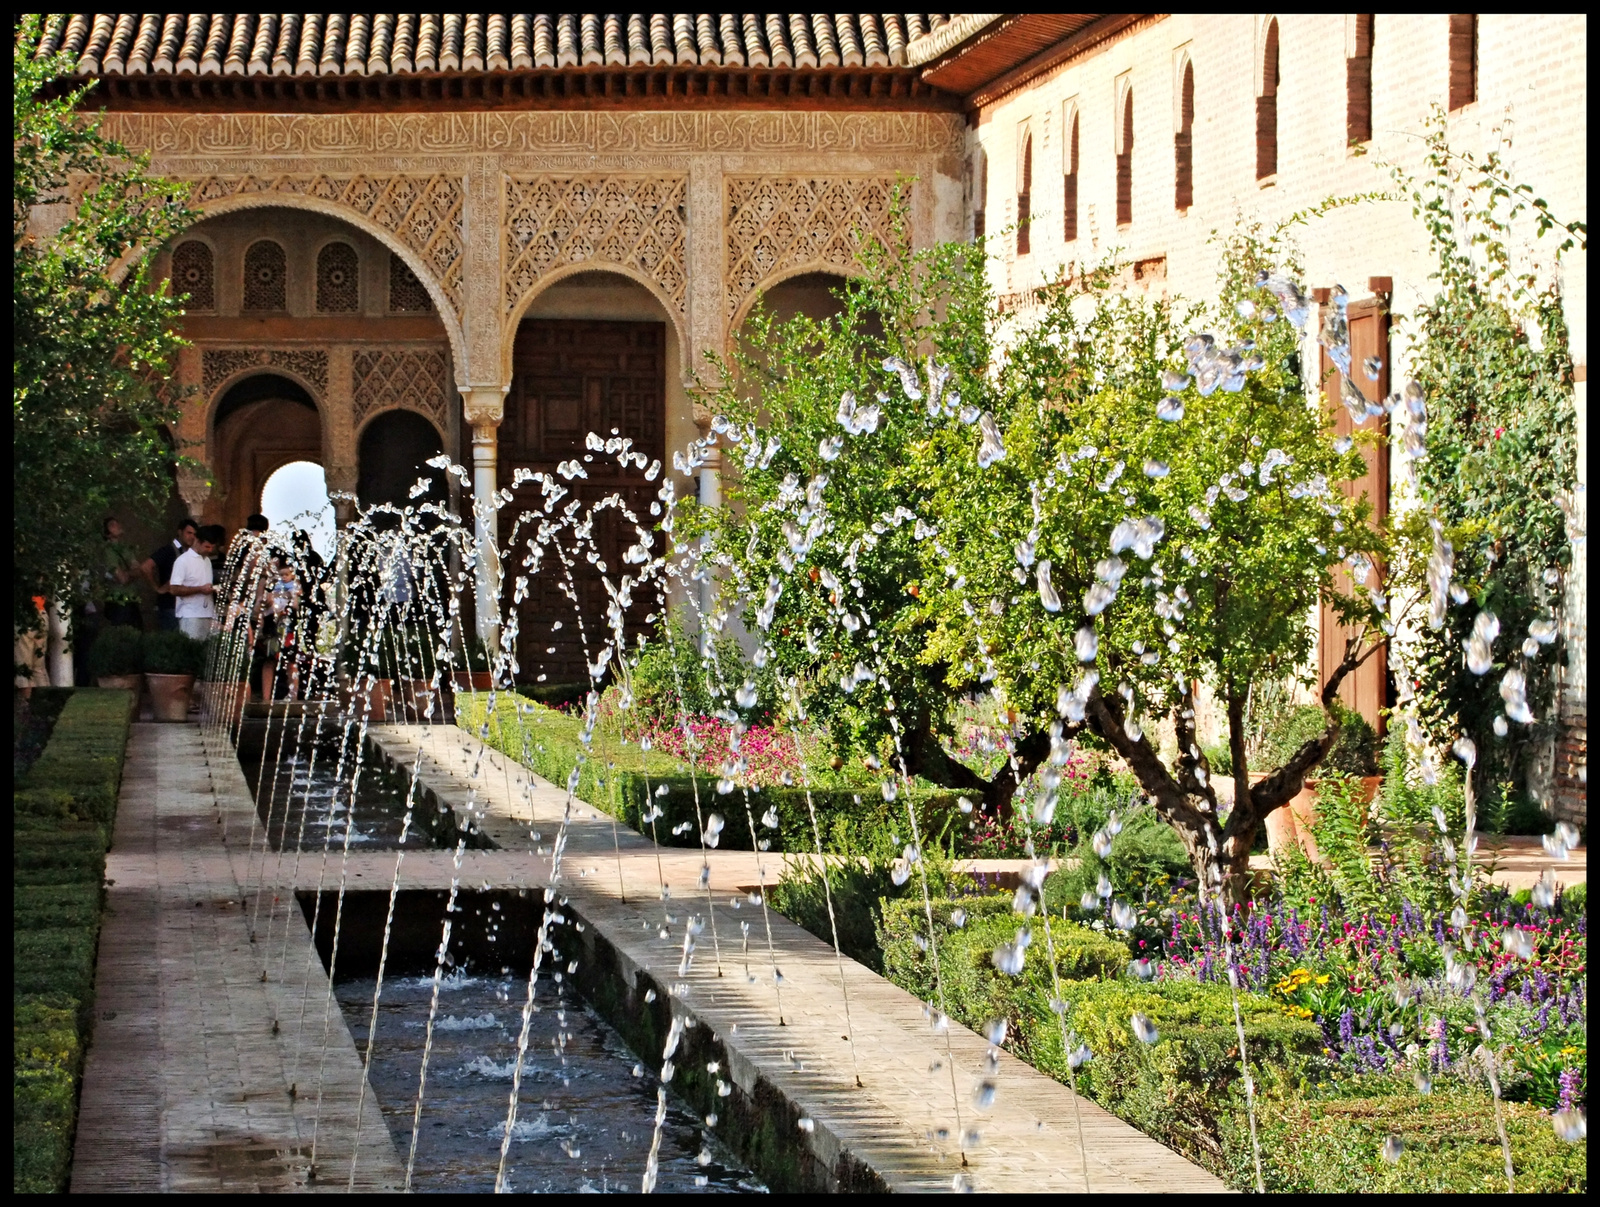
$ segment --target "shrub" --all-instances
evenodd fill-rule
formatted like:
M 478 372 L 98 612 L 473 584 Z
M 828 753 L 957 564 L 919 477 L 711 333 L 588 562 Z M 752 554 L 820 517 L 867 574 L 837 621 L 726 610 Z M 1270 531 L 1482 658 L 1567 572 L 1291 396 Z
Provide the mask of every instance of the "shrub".
M 21 994 L 59 993 L 70 997 L 87 1007 L 92 992 L 97 930 L 84 927 L 59 927 L 20 931 L 14 933 L 14 992 Z
M 1351 1096 L 1272 1094 L 1258 1114 L 1265 1186 L 1269 1192 L 1334 1193 L 1503 1193 L 1506 1187 L 1502 1151 L 1495 1126 L 1492 1102 L 1484 1089 L 1462 1085 L 1437 1085 L 1429 1096 L 1421 1096 L 1407 1083 L 1381 1084 L 1367 1077 Z M 1533 1107 L 1507 1102 L 1503 1107 L 1519 1193 L 1583 1193 L 1586 1189 L 1586 1143 L 1570 1144 L 1556 1138 L 1547 1115 Z M 1246 1118 L 1236 1113 L 1223 1131 L 1229 1176 L 1237 1186 L 1254 1183 Z M 1405 1151 L 1393 1164 L 1379 1156 L 1384 1141 L 1390 1134 L 1402 1137 Z
M 153 674 L 198 675 L 203 673 L 206 659 L 207 643 L 195 640 L 178 631 L 156 631 L 144 635 L 142 655 L 144 672 Z
M 925 847 L 948 846 L 960 815 L 953 793 L 926 789 L 912 790 L 893 803 L 883 801 L 876 788 L 814 790 L 809 796 L 800 788 L 750 789 L 748 819 L 743 789 L 720 795 L 715 768 L 696 769 L 658 750 L 644 751 L 632 742 L 624 743 L 604 725 L 597 727 L 590 753 L 577 775 L 576 797 L 669 846 L 698 847 L 702 819 L 714 811 L 726 820 L 718 845 L 723 849 L 752 850 L 750 820 L 757 822 L 757 842 L 769 842 L 773 850 L 816 851 L 810 811 L 815 808 L 824 851 L 890 860 L 910 838 L 904 803 L 909 799 L 916 809 Z M 557 786 L 565 786 L 578 763 L 582 719 L 502 692 L 490 716 L 487 693 L 457 697 L 457 724 Z M 779 823 L 775 830 L 761 823 L 768 808 L 776 809 Z M 642 819 L 652 807 L 662 810 L 653 826 Z
M 142 632 L 130 626 L 112 625 L 101 630 L 89 652 L 89 668 L 94 677 L 138 674 L 142 668 L 141 655 Z
M 1379 774 L 1377 758 L 1377 737 L 1372 728 L 1359 713 L 1335 701 L 1331 708 L 1340 724 L 1339 736 L 1320 766 L 1326 770 L 1356 776 L 1373 776 Z M 1327 717 L 1318 705 L 1305 705 L 1285 709 L 1268 720 L 1260 739 L 1259 746 L 1265 766 L 1279 766 L 1305 742 L 1320 735 L 1327 728 Z
M 16 997 L 14 1008 L 14 1193 L 57 1193 L 65 1190 L 70 1159 L 77 1082 L 81 1063 L 81 1047 L 76 1023 L 77 1003 L 64 997 Z

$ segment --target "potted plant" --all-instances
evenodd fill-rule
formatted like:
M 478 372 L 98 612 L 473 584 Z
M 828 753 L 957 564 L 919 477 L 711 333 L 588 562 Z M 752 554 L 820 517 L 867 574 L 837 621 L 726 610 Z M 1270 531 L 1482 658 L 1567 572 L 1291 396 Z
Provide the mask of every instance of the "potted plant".
M 187 721 L 195 680 L 203 669 L 207 643 L 194 640 L 180 631 L 160 631 L 144 635 L 142 646 L 142 661 L 155 721 Z
M 1376 796 L 1382 781 L 1377 762 L 1377 734 L 1360 714 L 1335 700 L 1332 708 L 1339 725 L 1339 734 L 1319 768 L 1355 777 L 1361 781 L 1361 799 L 1368 803 Z M 1264 725 L 1258 745 L 1261 759 L 1266 766 L 1281 765 L 1298 746 L 1322 733 L 1328 724 L 1326 714 L 1315 704 L 1284 709 Z M 1285 806 L 1266 817 L 1269 848 L 1276 853 L 1292 843 L 1299 845 L 1309 859 L 1316 863 L 1320 857 L 1311 829 L 1317 818 L 1317 778 L 1308 776 L 1300 792 Z
M 440 719 L 442 712 L 438 702 L 441 693 L 434 685 L 435 661 L 433 636 L 424 624 L 396 625 L 384 636 L 379 653 L 379 673 L 392 684 L 392 695 L 401 719 L 420 723 Z
M 143 635 L 139 629 L 123 625 L 115 625 L 102 628 L 89 652 L 90 671 L 99 687 L 133 691 L 136 700 L 141 687 L 142 647 Z

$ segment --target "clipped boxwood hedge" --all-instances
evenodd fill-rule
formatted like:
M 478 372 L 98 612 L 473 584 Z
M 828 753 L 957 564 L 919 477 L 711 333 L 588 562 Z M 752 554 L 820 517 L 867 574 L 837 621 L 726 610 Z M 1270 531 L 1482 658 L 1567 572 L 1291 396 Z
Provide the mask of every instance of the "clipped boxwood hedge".
M 883 801 L 876 785 L 850 790 L 813 790 L 809 807 L 804 789 L 772 787 L 751 791 L 748 817 L 743 791 L 719 795 L 715 771 L 692 774 L 687 764 L 668 755 L 629 744 L 613 750 L 597 731 L 590 756 L 579 771 L 575 787 L 577 798 L 616 817 L 642 834 L 652 832 L 642 819 L 651 801 L 664 812 L 654 823 L 654 835 L 663 846 L 699 847 L 699 818 L 716 811 L 726 822 L 718 843 L 722 849 L 752 850 L 751 821 L 755 821 L 758 841 L 770 841 L 773 851 L 815 851 L 810 809 L 814 808 L 824 848 L 835 853 L 866 854 L 875 836 L 890 831 L 906 835 L 905 794 L 893 804 Z M 582 719 L 506 693 L 498 693 L 492 717 L 486 692 L 456 696 L 456 724 L 556 785 L 564 788 L 578 762 Z M 919 788 L 909 793 L 926 840 L 937 843 L 957 813 L 955 793 Z M 775 832 L 761 824 L 762 814 L 775 806 L 780 824 Z
M 1424 1097 L 1408 1083 L 1372 1077 L 1341 1081 L 1321 1080 L 1322 1035 L 1313 1023 L 1288 1017 L 1266 998 L 1245 992 L 1239 999 L 1256 1092 L 1265 1188 L 1280 1192 L 1504 1192 L 1504 1173 L 1492 1102 L 1481 1087 L 1442 1083 Z M 1077 1072 L 1077 1088 L 1100 1105 L 1241 1189 L 1254 1189 L 1254 1168 L 1231 996 L 1226 985 L 1185 981 L 1139 982 L 1128 977 L 1125 945 L 1075 923 L 1051 920 L 1066 1025 L 1093 1055 Z M 1015 915 L 1009 896 L 932 902 L 945 1005 L 954 1019 L 976 1029 L 999 1017 L 1008 1020 L 1008 1049 L 1049 1076 L 1068 1080 L 1042 919 Z M 1522 1103 L 1505 1104 L 1519 1191 L 1580 1192 L 1586 1189 L 1586 1143 L 1569 1144 L 1555 1137 L 1547 1115 Z M 926 1001 L 937 1001 L 924 904 L 915 898 L 884 902 L 879 933 L 885 976 Z M 1022 925 L 1033 933 L 1020 976 L 1005 976 L 990 961 L 996 947 L 1013 942 Z M 1133 1037 L 1130 1021 L 1134 1012 L 1145 1014 L 1159 1030 L 1159 1040 L 1147 1046 Z M 1402 1136 L 1406 1150 L 1397 1165 L 1382 1159 L 1379 1149 L 1389 1134 Z M 951 924 L 956 909 L 965 910 L 964 926 Z
M 66 698 L 45 748 L 14 793 L 14 1192 L 23 1193 L 64 1191 L 69 1175 L 82 1055 L 88 1041 L 97 945 L 101 922 L 105 857 L 114 820 L 133 701 L 131 692 L 79 689 Z

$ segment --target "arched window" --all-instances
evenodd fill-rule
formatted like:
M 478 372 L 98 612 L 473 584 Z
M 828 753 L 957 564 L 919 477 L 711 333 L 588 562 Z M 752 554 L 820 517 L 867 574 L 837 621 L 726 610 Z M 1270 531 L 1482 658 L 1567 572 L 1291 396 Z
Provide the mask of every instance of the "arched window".
M 1194 79 L 1192 63 L 1186 62 L 1182 73 L 1180 100 L 1180 125 L 1175 137 L 1175 208 L 1182 212 L 1187 210 L 1193 205 L 1193 157 L 1192 134 L 1194 114 Z
M 358 311 L 360 307 L 359 282 L 359 261 L 355 249 L 347 243 L 335 241 L 325 245 L 317 256 L 316 295 L 316 310 L 320 313 L 345 313 Z
M 273 240 L 260 240 L 249 246 L 244 258 L 243 311 L 278 312 L 287 310 L 286 295 L 286 260 L 283 248 Z
M 1122 112 L 1120 145 L 1116 159 L 1116 220 L 1118 225 L 1124 225 L 1132 222 L 1132 193 L 1131 166 L 1133 146 L 1133 97 L 1131 88 L 1125 93 Z
M 1031 132 L 1024 126 L 1020 136 L 1019 171 L 1017 201 L 1017 239 L 1016 250 L 1018 255 L 1030 254 L 1031 246 L 1030 230 L 1031 214 L 1032 151 Z
M 207 311 L 215 309 L 214 260 L 211 246 L 198 240 L 189 240 L 179 245 L 173 252 L 171 274 L 174 292 L 187 295 L 186 311 Z
M 421 281 L 399 256 L 391 253 L 390 261 L 388 309 L 394 313 L 431 313 L 433 309 L 432 299 Z
M 986 232 L 987 166 L 987 155 L 981 147 L 974 150 L 972 170 L 973 174 L 972 187 L 974 234 L 974 239 L 982 239 Z
M 1449 110 L 1455 111 L 1477 100 L 1477 14 L 1451 14 L 1449 18 Z
M 1075 108 L 1071 114 L 1065 146 L 1064 163 L 1063 234 L 1066 242 L 1076 241 L 1078 234 L 1079 137 L 1079 116 Z
M 1264 41 L 1261 92 L 1257 100 L 1256 127 L 1256 176 L 1258 180 L 1274 176 L 1277 170 L 1278 144 L 1278 116 L 1277 97 L 1279 81 L 1279 32 L 1276 20 L 1272 20 L 1267 27 Z
M 1355 34 L 1353 52 L 1347 60 L 1347 141 L 1352 144 L 1370 141 L 1372 133 L 1372 61 L 1375 15 L 1355 15 Z

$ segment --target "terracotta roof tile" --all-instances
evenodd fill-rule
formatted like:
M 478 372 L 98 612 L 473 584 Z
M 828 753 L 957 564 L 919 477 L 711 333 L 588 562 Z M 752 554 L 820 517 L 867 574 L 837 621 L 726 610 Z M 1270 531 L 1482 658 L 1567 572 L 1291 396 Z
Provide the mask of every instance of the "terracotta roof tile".
M 935 36 L 957 17 L 946 14 L 422 14 L 101 14 L 50 14 L 43 22 L 35 54 L 67 53 L 75 58 L 79 75 L 365 75 L 463 71 L 515 71 L 597 65 L 814 68 L 905 67 L 912 43 Z

